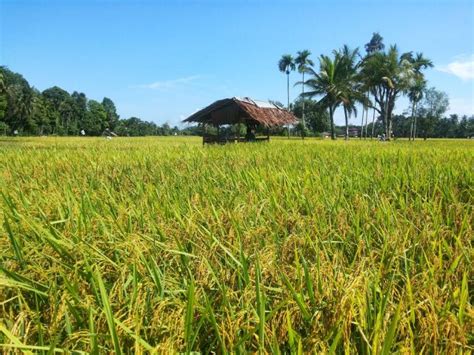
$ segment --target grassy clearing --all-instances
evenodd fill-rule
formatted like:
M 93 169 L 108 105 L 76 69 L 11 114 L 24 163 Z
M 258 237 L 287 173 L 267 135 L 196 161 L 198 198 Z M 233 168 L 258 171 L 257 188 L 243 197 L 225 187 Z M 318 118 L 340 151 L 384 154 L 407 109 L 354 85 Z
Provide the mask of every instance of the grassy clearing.
M 365 353 L 474 351 L 473 271 L 474 141 L 364 142 L 274 140 L 269 144 L 202 147 L 197 138 L 89 139 L 36 138 L 0 140 L 0 347 L 10 351 L 147 352 L 159 351 L 276 352 L 360 352 Z

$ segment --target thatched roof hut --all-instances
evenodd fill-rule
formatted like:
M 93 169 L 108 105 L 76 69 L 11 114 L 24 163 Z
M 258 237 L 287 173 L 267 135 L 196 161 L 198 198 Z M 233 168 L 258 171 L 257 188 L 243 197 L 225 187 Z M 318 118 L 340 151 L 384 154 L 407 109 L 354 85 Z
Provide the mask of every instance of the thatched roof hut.
M 295 124 L 298 122 L 296 117 L 290 112 L 271 103 L 257 100 L 253 100 L 247 97 L 234 97 L 217 101 L 192 115 L 183 121 L 187 123 L 194 122 L 203 124 L 207 124 L 215 126 L 241 123 L 254 126 L 259 125 L 270 127 L 280 126 L 288 124 Z

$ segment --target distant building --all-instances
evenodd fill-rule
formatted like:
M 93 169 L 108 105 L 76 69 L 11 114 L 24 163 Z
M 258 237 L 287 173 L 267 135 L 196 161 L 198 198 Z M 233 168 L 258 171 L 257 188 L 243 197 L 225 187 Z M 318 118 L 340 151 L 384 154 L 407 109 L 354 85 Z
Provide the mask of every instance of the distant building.
M 349 133 L 349 137 L 357 137 L 359 136 L 360 128 L 351 127 L 348 129 Z

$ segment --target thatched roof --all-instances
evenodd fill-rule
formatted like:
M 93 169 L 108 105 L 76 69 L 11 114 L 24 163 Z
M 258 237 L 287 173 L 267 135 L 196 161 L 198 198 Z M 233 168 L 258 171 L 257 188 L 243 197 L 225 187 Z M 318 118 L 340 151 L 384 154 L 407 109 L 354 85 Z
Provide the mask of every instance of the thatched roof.
M 254 100 L 247 97 L 243 98 L 235 97 L 217 101 L 203 109 L 193 114 L 182 122 L 193 122 L 217 125 L 243 123 L 259 124 L 268 127 L 273 126 L 279 126 L 287 124 L 295 124 L 298 122 L 296 117 L 290 112 L 271 103 L 262 101 Z

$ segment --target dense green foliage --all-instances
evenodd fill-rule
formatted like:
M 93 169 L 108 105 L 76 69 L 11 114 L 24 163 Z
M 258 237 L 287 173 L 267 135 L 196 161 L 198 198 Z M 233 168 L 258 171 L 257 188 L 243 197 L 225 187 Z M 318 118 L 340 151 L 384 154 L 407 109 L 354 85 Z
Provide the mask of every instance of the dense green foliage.
M 395 48 L 391 48 L 389 53 L 383 53 L 382 37 L 375 33 L 373 39 L 366 45 L 367 54 L 364 60 L 357 62 L 358 52 L 345 46 L 340 50 L 334 52 L 334 59 L 322 55 L 319 72 L 314 69 L 309 50 L 300 51 L 295 59 L 290 55 L 283 56 L 279 63 L 279 69 L 287 75 L 287 88 L 289 101 L 289 73 L 297 68 L 302 76 L 302 93 L 293 104 L 288 102 L 291 110 L 302 119 L 300 124 L 290 130 L 289 134 L 300 134 L 316 136 L 333 128 L 334 136 L 349 136 L 349 131 L 368 136 L 386 133 L 386 119 L 390 121 L 392 134 L 396 137 L 409 137 L 416 133 L 418 137 L 461 138 L 474 137 L 474 117 L 452 115 L 444 117 L 449 104 L 446 94 L 428 87 L 420 70 L 430 64 L 421 54 L 404 53 L 399 59 Z M 82 130 L 87 136 L 99 136 L 109 129 L 121 136 L 174 135 L 198 135 L 202 133 L 199 127 L 172 128 L 166 123 L 160 126 L 152 122 L 147 122 L 135 117 L 120 119 L 113 101 L 106 97 L 100 102 L 86 98 L 86 94 L 75 91 L 71 94 L 56 86 L 40 92 L 33 87 L 19 74 L 0 66 L 0 135 L 80 135 Z M 389 101 L 384 101 L 384 81 L 379 82 L 380 87 L 374 86 L 377 78 L 382 75 L 388 58 L 392 58 L 389 67 L 399 65 L 397 75 L 393 74 L 394 80 L 404 83 L 402 88 L 393 91 Z M 360 125 L 349 124 L 349 119 L 357 114 L 357 103 L 377 111 L 373 125 L 367 118 Z M 399 115 L 392 114 L 396 98 L 402 93 L 408 96 L 412 105 L 407 114 Z M 345 127 L 332 126 L 334 111 L 342 106 L 346 119 Z M 326 95 L 321 99 L 313 100 L 307 97 L 323 94 L 325 88 L 337 87 L 334 97 Z M 288 127 L 275 127 L 271 132 L 275 135 L 288 135 Z M 409 78 L 401 82 L 400 69 L 410 69 L 403 74 Z M 364 71 L 370 72 L 372 76 L 363 76 Z M 385 115 L 385 102 L 390 111 Z M 376 93 L 370 101 L 368 93 Z M 325 83 L 326 78 L 336 81 Z M 380 68 L 380 75 L 373 74 Z M 381 97 L 376 96 L 378 92 L 382 92 Z M 311 76 L 305 81 L 305 75 Z M 303 91 L 306 85 L 309 91 Z M 332 100 L 332 106 L 327 104 Z
M 143 121 L 138 118 L 120 119 L 113 101 L 106 97 L 100 102 L 88 99 L 84 93 L 79 93 L 75 91 L 71 94 L 56 86 L 40 92 L 29 85 L 28 81 L 19 74 L 13 72 L 5 67 L 0 67 L 0 135 L 80 135 L 82 130 L 89 136 L 99 136 L 107 129 L 119 132 L 120 135 L 129 136 L 158 135 L 172 135 L 179 131 L 177 127 L 171 128 L 167 123 L 160 127 L 154 123 Z
M 474 116 L 459 116 L 455 114 L 447 116 L 442 115 L 430 105 L 429 95 L 427 100 L 423 99 L 418 105 L 417 112 L 418 124 L 418 137 L 427 138 L 465 138 L 474 137 Z M 306 123 L 310 135 L 318 136 L 323 132 L 328 132 L 330 129 L 330 121 L 328 111 L 315 100 L 305 99 Z M 412 116 L 408 114 L 393 115 L 393 122 L 392 129 L 394 138 L 405 137 L 410 137 L 410 133 L 412 120 Z M 384 133 L 383 120 L 379 118 L 375 120 L 374 131 L 371 122 L 367 124 L 367 131 L 370 138 L 372 131 L 376 137 Z M 303 99 L 299 98 L 294 103 L 292 107 L 292 112 L 298 117 L 302 117 L 302 103 Z M 335 132 L 336 136 L 344 136 L 347 128 L 343 126 L 335 126 Z M 360 137 L 361 125 L 349 124 L 349 129 L 354 132 Z M 436 103 L 442 105 L 445 98 Z M 275 134 L 282 130 L 274 130 Z M 298 134 L 297 128 L 293 133 Z
M 117 139 L 44 137 L 40 138 L 0 138 L 0 343 L 5 352 L 11 349 L 105 353 L 182 352 L 188 351 L 296 353 L 468 353 L 474 348 L 473 268 L 474 140 L 400 142 L 295 140 L 274 139 L 268 144 L 246 144 L 202 147 L 200 138 L 159 138 Z
M 343 109 L 345 120 L 344 135 L 347 140 L 350 136 L 349 125 L 350 116 L 357 116 L 357 106 L 362 106 L 362 118 L 358 136 L 375 136 L 375 118 L 380 127 L 376 130 L 388 139 L 402 136 L 414 139 L 419 135 L 424 138 L 433 137 L 450 137 L 454 131 L 457 137 L 470 137 L 474 135 L 474 116 L 462 118 L 462 123 L 455 119 L 442 119 L 449 106 L 449 101 L 446 94 L 433 88 L 428 88 L 423 71 L 433 66 L 432 62 L 420 53 L 413 54 L 412 52 L 400 53 L 396 45 L 390 46 L 386 51 L 381 35 L 375 32 L 371 39 L 365 46 L 366 53 L 363 57 L 357 49 L 353 50 L 345 45 L 341 49 L 333 51 L 332 55 L 320 55 L 318 68 L 313 68 L 313 63 L 309 58 L 310 52 L 306 50 L 297 53 L 305 53 L 305 65 L 299 68 L 303 75 L 303 79 L 294 85 L 302 85 L 302 93 L 296 103 L 302 106 L 300 110 L 294 109 L 294 113 L 301 118 L 300 130 L 313 129 L 325 120 L 321 114 L 322 109 L 328 111 L 331 135 L 334 140 L 338 132 L 334 122 L 334 114 L 339 107 Z M 393 112 L 397 100 L 403 94 L 409 98 L 411 106 L 408 116 L 398 114 L 396 123 Z M 280 59 L 279 66 L 280 71 L 286 72 L 288 81 L 292 56 L 287 54 Z M 312 106 L 313 114 L 313 121 L 305 122 L 305 105 Z M 369 109 L 374 110 L 372 124 L 368 121 Z M 317 103 L 313 105 L 304 98 L 317 99 Z M 441 127 L 446 128 L 446 125 L 451 125 L 444 135 Z M 315 117 L 319 117 L 318 125 L 313 124 Z M 304 80 L 304 73 L 309 75 L 308 79 Z M 403 116 L 407 122 L 400 122 Z M 307 114 L 312 114 L 310 108 Z
M 292 107 L 292 111 L 296 117 L 303 117 L 303 108 L 305 112 L 305 124 L 309 131 L 315 134 L 325 132 L 330 130 L 330 119 L 327 111 L 323 105 L 319 104 L 317 101 L 304 98 L 298 98 L 294 103 Z

